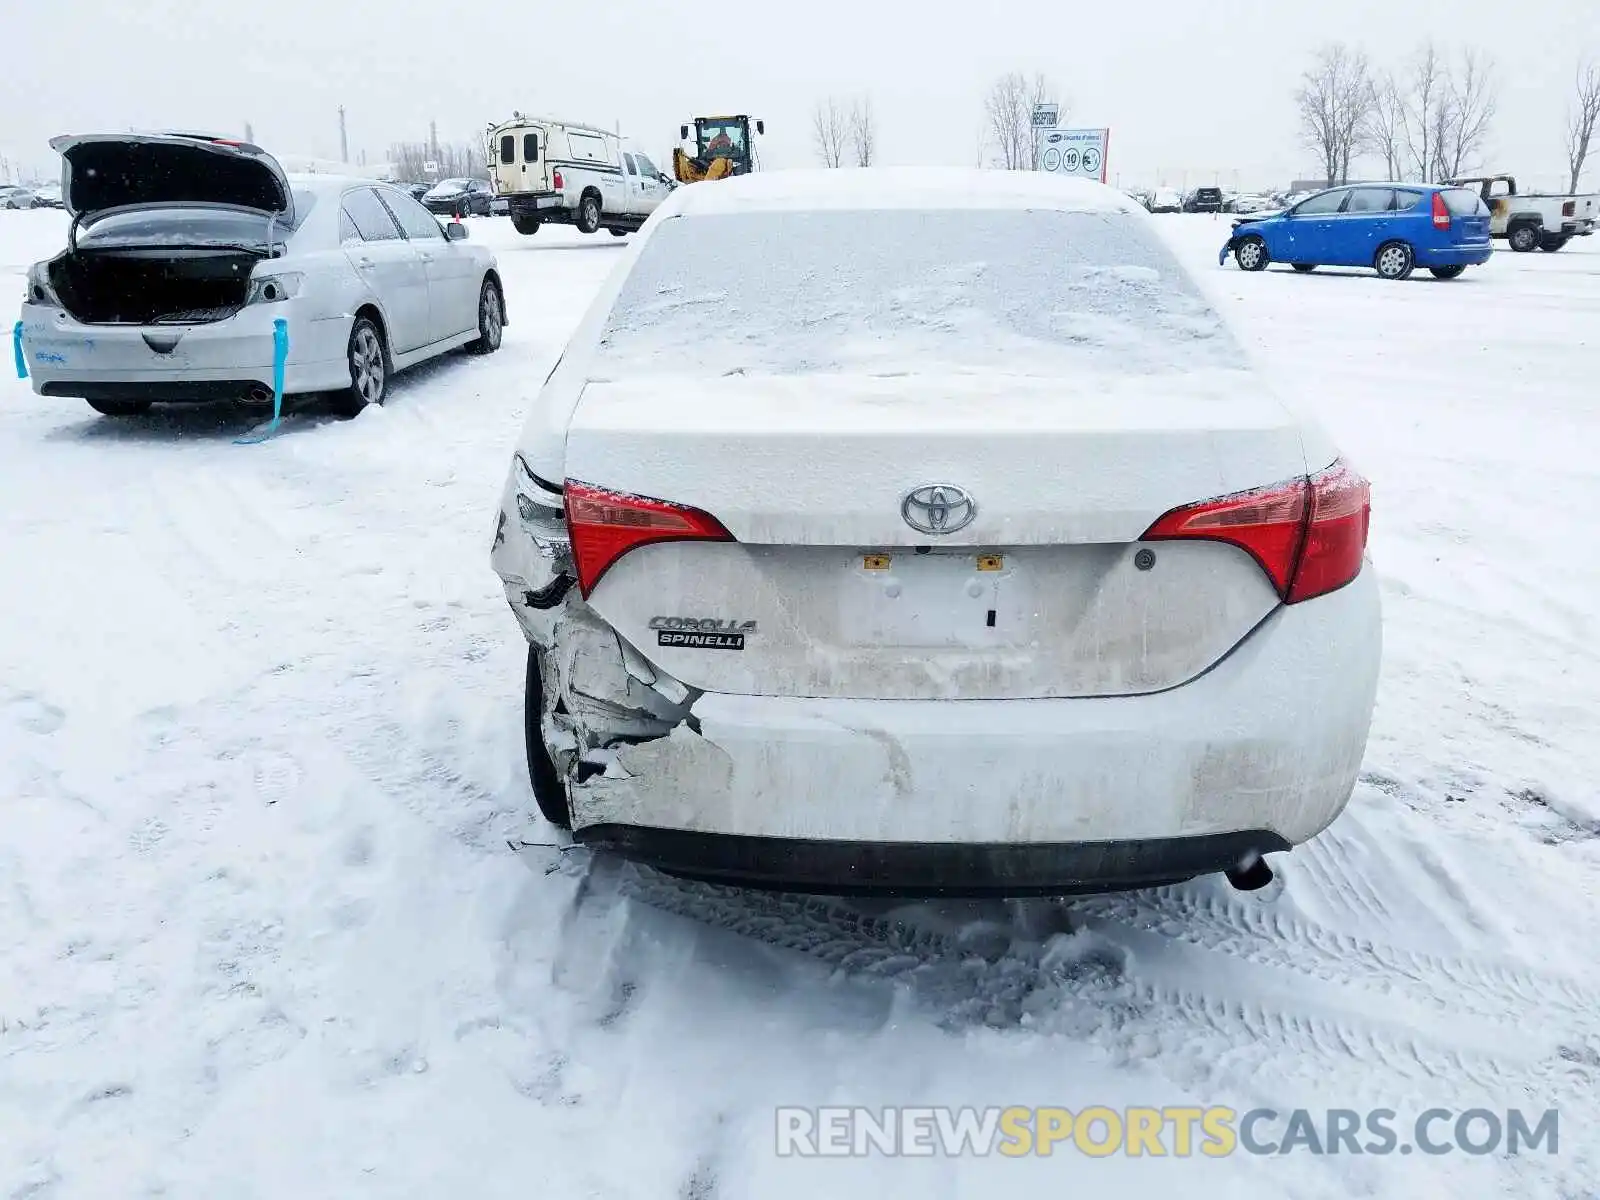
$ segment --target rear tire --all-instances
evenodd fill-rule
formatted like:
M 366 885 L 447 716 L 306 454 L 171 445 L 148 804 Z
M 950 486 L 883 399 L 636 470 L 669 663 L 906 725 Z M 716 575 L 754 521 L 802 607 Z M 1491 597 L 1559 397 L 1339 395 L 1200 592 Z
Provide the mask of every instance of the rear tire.
M 525 748 L 530 781 L 536 804 L 545 820 L 558 828 L 571 829 L 570 809 L 565 785 L 551 757 L 543 736 L 542 723 L 544 708 L 542 665 L 538 650 L 530 645 L 527 657 L 524 718 L 525 732 Z
M 1451 280 L 1459 277 L 1466 269 L 1464 265 L 1446 265 L 1448 266 L 1433 267 L 1429 268 L 1430 273 L 1440 280 Z
M 600 229 L 602 217 L 601 203 L 598 196 L 591 192 L 583 195 L 580 201 L 576 222 L 579 231 L 585 234 L 593 234 Z
M 1374 267 L 1381 278 L 1396 281 L 1405 280 L 1411 275 L 1415 265 L 1414 255 L 1410 246 L 1404 242 L 1394 241 L 1385 244 L 1379 248 L 1374 260 Z
M 537 233 L 541 223 L 537 217 L 513 211 L 510 216 L 514 227 L 519 234 L 530 236 Z
M 382 333 L 370 317 L 358 316 L 353 324 L 347 347 L 347 361 L 351 378 L 351 386 L 332 394 L 334 410 L 341 416 L 355 417 L 370 405 L 381 405 L 386 397 L 389 374 L 389 360 Z
M 1511 249 L 1517 252 L 1530 252 L 1537 248 L 1543 235 L 1541 231 L 1537 226 L 1530 224 L 1519 224 L 1511 229 L 1508 233 L 1508 239 Z
M 1303 273 L 1308 273 L 1316 270 L 1318 264 L 1300 263 L 1292 264 L 1294 270 Z
M 1539 245 L 1541 251 L 1553 253 L 1562 249 L 1567 243 L 1568 237 L 1564 235 L 1546 234 L 1541 239 Z
M 90 399 L 87 402 L 94 411 L 105 416 L 123 418 L 142 416 L 152 408 L 152 401 L 126 400 L 128 401 Z
M 1251 235 L 1239 240 L 1234 247 L 1234 254 L 1237 264 L 1242 270 L 1252 272 L 1265 270 L 1270 262 L 1270 257 L 1264 240 L 1258 236 Z
M 630 231 L 626 229 L 612 227 L 607 230 L 613 237 L 625 237 Z

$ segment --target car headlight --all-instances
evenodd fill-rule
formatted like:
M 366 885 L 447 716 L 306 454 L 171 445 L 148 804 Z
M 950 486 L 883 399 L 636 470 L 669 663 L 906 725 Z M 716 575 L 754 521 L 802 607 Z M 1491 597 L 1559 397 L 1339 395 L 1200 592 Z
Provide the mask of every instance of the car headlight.
M 30 269 L 26 279 L 24 298 L 24 303 L 59 305 L 60 303 L 49 280 L 47 263 L 36 263 Z
M 283 301 L 295 296 L 299 293 L 304 277 L 298 272 L 283 272 L 252 278 L 246 304 L 275 303 Z

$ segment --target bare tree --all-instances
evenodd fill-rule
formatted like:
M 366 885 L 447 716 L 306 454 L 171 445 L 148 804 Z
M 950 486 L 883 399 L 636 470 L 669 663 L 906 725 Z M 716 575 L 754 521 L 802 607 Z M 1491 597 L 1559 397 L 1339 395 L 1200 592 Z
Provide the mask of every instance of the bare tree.
M 1019 70 L 996 79 L 985 101 L 985 120 L 989 139 L 997 156 L 998 165 L 1010 170 L 1035 170 L 1035 137 L 1031 114 L 1037 105 L 1057 101 L 1054 85 L 1040 73 L 1030 80 Z
M 1347 182 L 1351 160 L 1361 147 L 1370 129 L 1370 116 L 1375 97 L 1369 64 L 1364 52 L 1335 41 L 1319 49 L 1312 67 L 1304 73 L 1296 95 L 1303 139 L 1323 160 L 1326 180 L 1331 184 Z
M 1448 70 L 1435 45 L 1430 41 L 1424 45 L 1414 58 L 1404 82 L 1403 105 L 1403 133 L 1409 168 L 1414 178 L 1432 182 L 1440 176 L 1441 142 L 1448 138 L 1452 122 Z
M 876 129 L 874 108 L 870 96 L 862 96 L 853 102 L 850 114 L 850 132 L 856 163 L 859 167 L 871 167 L 876 156 Z
M 1367 109 L 1367 128 L 1363 140 L 1366 146 L 1382 156 L 1385 164 L 1385 180 L 1398 181 L 1406 178 L 1405 153 L 1405 103 L 1398 85 L 1391 74 L 1386 73 L 1373 81 L 1371 97 Z
M 1481 152 L 1497 107 L 1497 93 L 1491 59 L 1468 47 L 1455 67 L 1447 72 L 1447 86 L 1449 125 L 1440 148 L 1441 178 L 1458 178 Z
M 446 178 L 488 178 L 485 151 L 465 144 L 434 143 L 426 142 L 393 143 L 389 148 L 388 159 L 398 180 L 408 182 L 432 182 Z M 438 169 L 429 173 L 424 166 L 432 161 Z
M 1577 73 L 1574 100 L 1568 114 L 1567 151 L 1570 171 L 1569 192 L 1577 191 L 1588 154 L 1600 123 L 1600 64 L 1591 62 L 1580 65 Z
M 843 105 L 832 96 L 816 104 L 813 115 L 813 132 L 815 149 L 820 160 L 825 167 L 838 168 L 842 166 L 846 144 L 848 125 L 848 115 Z

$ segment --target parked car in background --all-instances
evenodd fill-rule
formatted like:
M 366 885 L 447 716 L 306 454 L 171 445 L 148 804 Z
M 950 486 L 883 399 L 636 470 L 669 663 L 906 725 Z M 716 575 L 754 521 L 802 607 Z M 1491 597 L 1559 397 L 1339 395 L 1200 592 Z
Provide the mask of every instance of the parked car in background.
M 586 234 L 605 229 L 616 237 L 638 228 L 672 190 L 672 181 L 647 156 L 626 146 L 615 133 L 599 128 L 519 115 L 510 121 L 490 128 L 485 135 L 496 195 L 506 197 L 513 225 L 520 234 L 532 235 L 545 223 L 572 224 Z
M 413 198 L 419 201 L 423 198 L 434 185 L 427 183 L 411 183 L 400 186 Z
M 534 797 L 544 815 L 582 843 L 685 875 L 778 887 L 998 894 L 1153 884 L 1221 870 L 1244 889 L 1272 878 L 1262 856 L 1310 839 L 1344 809 L 1357 778 L 1373 709 L 1380 655 L 1378 579 L 1365 560 L 1369 487 L 1316 424 L 1295 414 L 1251 367 L 1241 344 L 1133 202 L 1102 184 L 996 171 L 872 169 L 751 174 L 673 192 L 625 270 L 582 318 L 535 403 L 511 460 L 490 558 L 527 640 L 525 736 Z M 746 246 L 782 246 L 751 271 Z M 812 464 L 806 487 L 793 486 L 796 460 Z
M 18 185 L 0 185 L 0 209 L 19 210 L 33 208 L 39 205 L 37 194 L 31 189 Z
M 492 192 L 488 180 L 469 178 L 455 178 L 441 181 L 423 194 L 421 201 L 429 211 L 440 215 L 461 216 L 489 216 Z
M 44 183 L 34 190 L 35 206 L 59 209 L 63 207 L 62 193 L 59 183 Z
M 1536 248 L 1548 252 L 1560 251 L 1573 236 L 1590 236 L 1600 220 L 1600 195 L 1551 194 L 1519 192 L 1513 175 L 1498 175 L 1469 177 L 1451 181 L 1451 185 L 1475 191 L 1489 208 L 1491 215 L 1491 236 L 1506 239 L 1514 251 L 1529 252 Z
M 1488 209 L 1476 193 L 1462 188 L 1418 184 L 1364 184 L 1335 188 L 1316 194 L 1281 213 L 1235 219 L 1231 236 L 1218 254 L 1219 265 L 1232 253 L 1241 269 L 1258 272 L 1274 262 L 1284 262 L 1305 273 L 1320 265 L 1370 267 L 1385 279 L 1404 280 L 1420 265 L 1442 280 L 1457 278 L 1467 267 L 1487 262 L 1492 252 Z
M 1200 187 L 1193 190 L 1185 200 L 1183 207 L 1186 213 L 1219 213 L 1223 210 L 1224 198 L 1222 189 L 1218 187 Z
M 1183 197 L 1177 189 L 1163 187 L 1155 189 L 1151 194 L 1148 208 L 1151 213 L 1172 213 L 1181 212 L 1183 208 Z
M 66 207 L 78 222 L 68 250 L 30 269 L 22 311 L 22 353 L 38 395 L 82 398 L 106 416 L 137 416 L 157 401 L 272 401 L 277 320 L 285 321 L 284 393 L 329 392 L 347 415 L 384 400 L 392 373 L 461 346 L 486 354 L 498 348 L 506 318 L 500 278 L 490 250 L 466 244 L 464 224 L 444 225 L 396 186 L 320 174 L 290 177 L 259 147 L 184 135 L 111 135 L 53 139 L 64 161 Z
M 1257 194 L 1241 194 L 1234 197 L 1229 210 L 1238 214 L 1252 214 L 1273 210 L 1276 206 L 1275 202 L 1269 197 Z

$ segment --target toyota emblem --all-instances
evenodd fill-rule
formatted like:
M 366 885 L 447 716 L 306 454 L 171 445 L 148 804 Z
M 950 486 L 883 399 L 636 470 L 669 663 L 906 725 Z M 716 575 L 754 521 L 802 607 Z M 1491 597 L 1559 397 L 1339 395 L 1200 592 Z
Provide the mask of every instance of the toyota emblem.
M 975 503 L 964 489 L 953 485 L 939 484 L 918 487 L 905 495 L 901 508 L 902 515 L 909 527 L 926 534 L 941 535 L 955 532 L 969 525 L 976 518 L 977 508 Z

